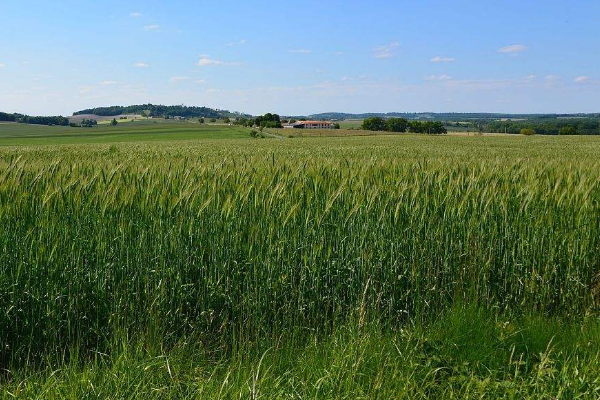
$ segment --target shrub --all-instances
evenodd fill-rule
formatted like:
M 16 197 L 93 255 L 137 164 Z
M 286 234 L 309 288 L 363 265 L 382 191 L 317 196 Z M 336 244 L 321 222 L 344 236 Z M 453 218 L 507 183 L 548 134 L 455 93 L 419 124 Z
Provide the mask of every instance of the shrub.
M 522 135 L 531 136 L 536 134 L 536 131 L 534 129 L 528 128 L 524 128 L 520 130 L 520 134 Z

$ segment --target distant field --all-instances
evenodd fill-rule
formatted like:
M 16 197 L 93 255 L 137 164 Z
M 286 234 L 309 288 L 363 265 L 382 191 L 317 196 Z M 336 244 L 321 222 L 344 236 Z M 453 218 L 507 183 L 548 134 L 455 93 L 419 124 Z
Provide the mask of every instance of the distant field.
M 120 123 L 116 126 L 100 125 L 90 128 L 80 128 L 53 126 L 18 124 L 13 123 L 0 125 L 0 146 L 23 145 L 89 143 L 98 143 L 144 141 L 181 140 L 204 139 L 235 139 L 249 136 L 249 129 L 241 127 L 232 127 L 225 125 L 214 125 L 164 120 L 159 121 L 149 120 L 130 123 Z
M 350 129 L 348 128 L 359 129 L 362 125 L 363 120 L 343 120 L 345 121 L 340 121 L 338 122 L 341 128 L 344 129 Z
M 344 137 L 351 136 L 372 136 L 386 134 L 390 134 L 387 132 L 378 132 L 361 130 L 345 129 L 294 129 L 291 128 L 287 129 L 269 129 L 266 131 L 275 133 L 281 136 L 290 137 L 336 137 L 340 136 Z

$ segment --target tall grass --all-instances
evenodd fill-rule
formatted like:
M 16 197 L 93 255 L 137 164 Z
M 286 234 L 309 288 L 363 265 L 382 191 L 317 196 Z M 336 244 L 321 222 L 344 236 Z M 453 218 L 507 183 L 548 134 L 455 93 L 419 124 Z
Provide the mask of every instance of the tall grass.
M 149 347 L 171 347 L 190 336 L 223 354 L 235 354 L 247 344 L 266 339 L 301 343 L 303 337 L 324 336 L 353 321 L 360 327 L 375 324 L 393 332 L 408 323 L 426 323 L 458 303 L 477 304 L 511 315 L 532 314 L 572 318 L 595 313 L 598 303 L 600 260 L 600 163 L 592 157 L 567 156 L 547 160 L 554 150 L 531 140 L 532 151 L 512 138 L 507 148 L 495 149 L 505 137 L 478 143 L 476 139 L 422 140 L 432 148 L 415 147 L 414 138 L 383 138 L 288 142 L 262 141 L 196 145 L 187 149 L 140 145 L 4 150 L 0 160 L 0 364 L 8 367 L 60 362 L 77 353 L 80 359 L 110 351 L 118 341 L 141 337 Z

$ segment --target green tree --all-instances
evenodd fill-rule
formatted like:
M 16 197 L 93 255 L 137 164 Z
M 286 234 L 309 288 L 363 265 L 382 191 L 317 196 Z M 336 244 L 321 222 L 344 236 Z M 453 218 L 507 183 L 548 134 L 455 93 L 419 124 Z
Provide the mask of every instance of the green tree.
M 229 124 L 230 122 L 230 118 L 226 117 L 223 119 L 223 121 L 224 123 Z
M 113 118 L 113 119 L 110 123 L 111 126 L 116 126 L 118 124 L 118 120 L 117 122 L 116 118 Z
M 373 118 L 368 118 L 364 120 L 363 119 L 362 128 L 363 130 L 376 131 L 382 131 L 386 130 L 386 123 L 384 119 L 379 117 L 371 117 Z
M 199 122 L 200 124 L 204 124 L 205 122 L 204 118 L 200 117 L 202 118 L 199 118 Z
M 406 132 L 408 125 L 408 121 L 404 118 L 391 118 L 385 121 L 385 123 L 386 131 L 393 132 Z
M 569 125 L 561 128 L 560 129 L 559 134 L 562 135 L 577 135 L 577 129 L 574 127 Z
M 216 123 L 216 118 L 211 118 L 210 121 L 212 123 Z

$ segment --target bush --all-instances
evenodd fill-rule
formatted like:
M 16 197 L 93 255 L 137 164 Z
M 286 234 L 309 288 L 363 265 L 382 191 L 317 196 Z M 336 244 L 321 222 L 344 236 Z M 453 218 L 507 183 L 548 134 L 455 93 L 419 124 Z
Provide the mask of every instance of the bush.
M 520 134 L 522 135 L 531 136 L 536 134 L 536 131 L 534 129 L 528 128 L 524 128 L 520 130 Z

